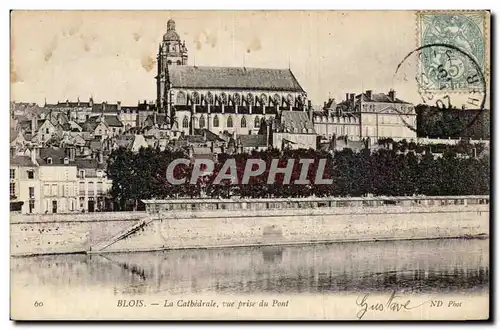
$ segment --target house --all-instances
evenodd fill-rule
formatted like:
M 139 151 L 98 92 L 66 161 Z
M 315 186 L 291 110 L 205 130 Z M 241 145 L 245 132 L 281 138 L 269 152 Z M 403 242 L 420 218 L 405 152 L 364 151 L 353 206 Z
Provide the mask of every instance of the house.
M 18 202 L 21 206 L 21 213 L 26 214 L 34 214 L 41 213 L 41 202 L 40 183 L 38 162 L 30 156 L 13 156 L 10 160 L 10 198 L 11 202 Z
M 76 158 L 72 163 L 76 165 L 78 173 L 78 208 L 80 212 L 92 212 L 112 209 L 112 202 L 106 197 L 112 186 L 112 180 L 107 178 L 105 169 L 106 167 L 106 162 L 101 151 L 101 153 L 97 153 L 97 157 L 89 158 Z
M 313 123 L 306 112 L 294 111 L 282 111 L 276 122 L 276 129 L 272 133 L 272 144 L 274 148 L 281 149 L 289 148 L 296 149 L 316 149 L 316 134 Z M 267 129 L 272 131 L 272 126 Z M 266 134 L 270 134 L 268 130 Z
M 250 153 L 255 150 L 258 151 L 262 151 L 267 150 L 269 141 L 266 135 L 260 134 L 254 134 L 252 135 L 237 135 L 236 138 L 235 146 L 239 152 Z

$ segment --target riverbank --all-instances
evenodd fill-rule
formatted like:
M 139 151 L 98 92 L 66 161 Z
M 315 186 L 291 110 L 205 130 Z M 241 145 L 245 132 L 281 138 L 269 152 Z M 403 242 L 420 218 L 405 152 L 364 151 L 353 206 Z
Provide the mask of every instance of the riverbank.
M 124 212 L 113 214 L 87 214 L 78 216 L 48 215 L 11 217 L 11 256 L 68 253 L 98 253 L 152 251 L 175 249 L 187 249 L 229 247 L 311 244 L 319 243 L 433 239 L 444 238 L 484 238 L 489 236 L 489 204 L 465 203 L 427 206 L 426 204 L 341 207 L 303 208 L 248 210 L 228 209 L 190 211 L 186 210 L 174 210 L 157 213 L 136 212 L 128 214 Z

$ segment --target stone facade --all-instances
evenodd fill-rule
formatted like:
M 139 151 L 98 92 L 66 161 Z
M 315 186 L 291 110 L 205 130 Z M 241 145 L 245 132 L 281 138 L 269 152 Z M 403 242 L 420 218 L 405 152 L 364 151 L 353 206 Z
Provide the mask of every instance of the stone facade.
M 166 113 L 170 120 L 172 129 L 178 130 L 187 135 L 193 134 L 194 129 L 206 128 L 217 135 L 226 131 L 231 134 L 258 134 L 260 126 L 259 120 L 271 120 L 282 110 L 306 111 L 307 97 L 305 92 L 289 69 L 240 68 L 234 67 L 200 67 L 187 65 L 187 50 L 184 43 L 180 41 L 172 19 L 167 24 L 167 31 L 159 47 L 158 57 L 157 90 L 157 101 L 158 111 Z
M 411 140 L 417 138 L 416 126 L 416 112 L 413 104 L 396 98 L 396 92 L 392 90 L 387 94 L 382 93 L 374 94 L 370 89 L 364 93 L 356 95 L 352 93 L 346 94 L 346 98 L 340 104 L 331 105 L 332 100 L 325 104 L 323 111 L 315 113 L 313 119 L 316 131 L 320 135 L 329 139 L 335 136 L 346 136 L 353 140 L 357 140 L 369 138 L 375 141 L 382 138 L 405 139 Z

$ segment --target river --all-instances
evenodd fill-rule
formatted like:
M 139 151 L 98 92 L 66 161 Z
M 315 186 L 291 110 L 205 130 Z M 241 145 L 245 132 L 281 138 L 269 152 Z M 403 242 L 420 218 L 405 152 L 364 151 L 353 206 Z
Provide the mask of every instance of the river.
M 367 242 L 292 246 L 179 250 L 137 253 L 115 253 L 99 255 L 53 255 L 11 258 L 11 274 L 14 285 L 22 285 L 25 290 L 47 289 L 60 294 L 74 290 L 94 290 L 124 296 L 136 296 L 162 293 L 169 294 L 204 294 L 321 293 L 387 292 L 395 290 L 410 293 L 489 292 L 489 240 L 445 239 L 439 240 Z

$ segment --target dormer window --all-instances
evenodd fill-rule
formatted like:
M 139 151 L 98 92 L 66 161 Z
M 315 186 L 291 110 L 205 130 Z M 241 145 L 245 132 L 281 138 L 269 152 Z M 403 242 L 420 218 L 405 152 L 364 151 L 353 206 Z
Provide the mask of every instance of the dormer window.
M 51 157 L 48 157 L 46 160 L 47 164 L 52 164 L 53 162 Z
M 85 170 L 79 170 L 79 178 L 84 179 L 85 177 Z
M 65 157 L 63 161 L 65 165 L 66 163 L 66 165 L 69 164 L 69 158 L 67 157 Z

